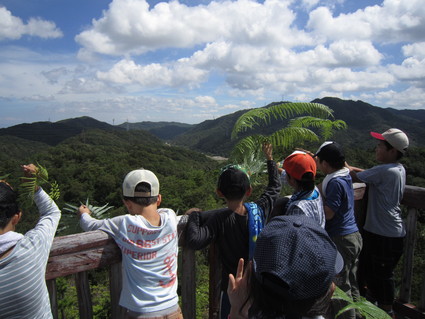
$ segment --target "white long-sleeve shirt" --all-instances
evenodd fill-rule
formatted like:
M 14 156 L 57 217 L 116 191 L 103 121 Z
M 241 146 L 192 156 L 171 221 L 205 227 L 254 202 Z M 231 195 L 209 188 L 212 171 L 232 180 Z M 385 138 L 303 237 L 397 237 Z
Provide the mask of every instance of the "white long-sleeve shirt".
M 35 194 L 34 199 L 41 216 L 36 226 L 25 234 L 23 238 L 18 240 L 10 254 L 0 260 L 0 319 L 7 318 L 7 319 L 20 318 L 36 319 L 43 318 L 52 318 L 49 296 L 45 281 L 45 274 L 47 261 L 54 236 L 61 216 L 60 211 L 53 200 L 40 188 Z
M 110 219 L 98 220 L 93 218 L 88 214 L 82 214 L 80 221 L 81 228 L 86 231 L 99 229 L 106 232 L 114 238 L 122 253 L 123 279 L 123 286 L 120 298 L 120 305 L 132 311 L 140 313 L 149 313 L 163 310 L 178 304 L 177 287 L 177 260 L 178 250 L 177 219 L 174 211 L 170 209 L 158 209 L 161 219 L 160 226 L 152 226 L 142 215 L 128 215 L 118 216 Z

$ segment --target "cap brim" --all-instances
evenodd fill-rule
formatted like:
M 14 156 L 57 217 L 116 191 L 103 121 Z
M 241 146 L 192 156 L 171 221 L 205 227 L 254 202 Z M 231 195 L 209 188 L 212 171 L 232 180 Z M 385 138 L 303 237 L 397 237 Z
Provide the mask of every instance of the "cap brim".
M 370 132 L 370 135 L 375 138 L 381 140 L 385 140 L 385 139 L 382 134 L 374 132 Z

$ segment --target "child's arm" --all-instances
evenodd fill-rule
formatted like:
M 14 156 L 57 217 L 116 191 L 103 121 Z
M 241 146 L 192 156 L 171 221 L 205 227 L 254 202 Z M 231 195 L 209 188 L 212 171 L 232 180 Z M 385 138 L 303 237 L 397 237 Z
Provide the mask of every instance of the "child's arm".
M 264 210 L 266 220 L 270 213 L 276 200 L 279 196 L 281 189 L 281 182 L 276 163 L 274 162 L 272 154 L 272 145 L 269 143 L 264 143 L 263 146 L 263 151 L 267 159 L 268 179 L 268 183 L 267 187 L 264 192 L 260 197 L 260 199 L 256 201 L 257 205 L 261 206 Z
M 91 212 L 86 205 L 82 205 L 77 209 L 77 214 L 80 219 L 80 225 L 84 231 L 89 231 L 96 230 L 103 226 L 104 223 L 103 220 L 98 220 L 96 219 L 91 217 Z
M 217 236 L 220 229 L 222 229 L 223 224 L 223 220 L 225 217 L 225 211 L 232 213 L 228 208 L 216 210 L 203 212 L 199 211 L 192 211 L 190 215 L 187 222 L 185 234 L 185 243 L 189 248 L 197 250 L 202 249 L 209 245 Z
M 351 166 L 346 162 L 345 163 L 345 167 L 347 167 L 350 171 L 350 175 L 354 183 L 355 182 L 363 182 L 362 180 L 358 178 L 357 173 L 360 172 L 364 171 L 365 170 L 357 167 Z

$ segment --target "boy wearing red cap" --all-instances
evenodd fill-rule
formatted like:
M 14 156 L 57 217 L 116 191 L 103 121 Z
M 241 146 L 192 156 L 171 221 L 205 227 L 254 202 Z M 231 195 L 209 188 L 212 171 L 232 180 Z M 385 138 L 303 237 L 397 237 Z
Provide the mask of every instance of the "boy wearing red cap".
M 404 191 L 406 179 L 406 174 L 403 165 L 399 163 L 409 144 L 409 140 L 405 133 L 398 129 L 392 128 L 381 134 L 372 132 L 372 136 L 379 140 L 375 153 L 377 161 L 383 163 L 366 170 L 347 165 L 354 181 L 367 183 L 369 188 L 367 211 L 363 234 L 364 247 L 361 256 L 361 266 L 364 271 L 366 284 L 371 297 L 378 302 L 378 306 L 392 314 L 392 304 L 394 300 L 394 270 L 403 252 L 403 244 L 406 233 L 401 214 L 400 204 Z
M 301 151 L 295 151 L 284 160 L 283 168 L 286 172 L 287 180 L 289 185 L 294 188 L 294 192 L 286 205 L 285 215 L 305 215 L 312 218 L 323 228 L 325 227 L 325 218 L 322 199 L 318 190 L 315 186 L 316 164 L 315 160 L 311 155 Z

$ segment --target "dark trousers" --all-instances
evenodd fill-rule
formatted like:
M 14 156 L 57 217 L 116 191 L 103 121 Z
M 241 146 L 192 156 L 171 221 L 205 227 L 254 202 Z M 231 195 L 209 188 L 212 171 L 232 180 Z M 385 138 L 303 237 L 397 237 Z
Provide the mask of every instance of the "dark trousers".
M 359 275 L 363 282 L 367 288 L 367 293 L 361 291 L 366 297 L 372 301 L 377 301 L 379 305 L 390 305 L 393 303 L 395 296 L 394 270 L 403 252 L 404 246 L 404 237 L 398 238 L 382 236 L 363 230 L 363 249 L 360 258 L 360 271 Z
M 228 319 L 228 314 L 229 316 L 230 312 L 231 305 L 226 291 L 222 291 L 221 299 L 220 304 L 220 316 L 219 314 L 220 319 Z

